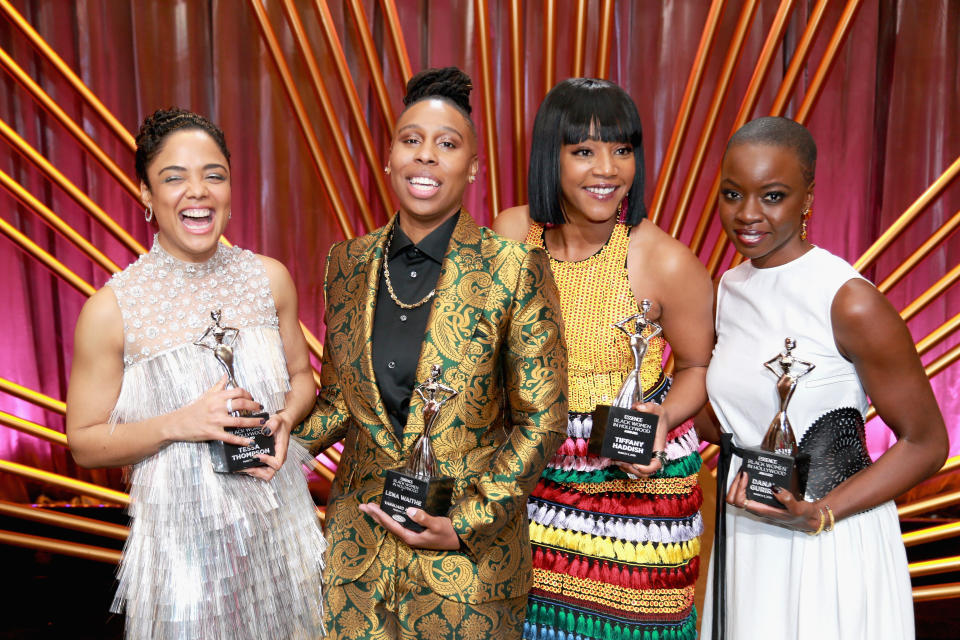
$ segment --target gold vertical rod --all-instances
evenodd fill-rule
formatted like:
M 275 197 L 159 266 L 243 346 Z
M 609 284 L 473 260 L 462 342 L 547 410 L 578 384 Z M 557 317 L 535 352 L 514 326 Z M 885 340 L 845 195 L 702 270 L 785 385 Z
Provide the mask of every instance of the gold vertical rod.
M 902 535 L 903 541 L 906 547 L 914 546 L 925 543 L 933 542 L 958 536 L 960 536 L 960 522 L 949 523 L 917 530 L 906 533 Z
M 36 437 L 51 443 L 67 447 L 67 436 L 63 433 L 49 428 L 8 413 L 0 411 L 0 424 L 16 430 Z
M 960 156 L 958 156 L 948 168 L 925 190 L 871 246 L 854 264 L 854 268 L 861 272 L 867 269 L 917 217 L 929 204 L 939 196 L 942 192 L 960 173 Z
M 0 0 L 0 8 L 10 20 L 27 38 L 31 43 L 66 79 L 71 86 L 80 94 L 83 99 L 100 117 L 108 127 L 130 150 L 134 151 L 136 146 L 134 137 L 113 115 L 95 95 L 20 14 L 16 10 L 8 0 Z
M 584 76 L 585 60 L 587 19 L 586 18 L 587 0 L 577 0 L 574 18 L 575 27 L 574 40 L 574 55 L 572 77 L 580 77 Z
M 380 4 L 385 16 L 388 31 L 398 64 L 400 68 L 404 84 L 413 76 L 412 68 L 409 56 L 405 45 L 405 41 L 400 23 L 396 6 L 394 0 L 380 0 Z
M 915 587 L 912 591 L 914 602 L 937 600 L 948 599 L 952 599 L 960 597 L 960 583 L 949 583 L 945 584 L 922 587 Z
M 108 273 L 112 274 L 120 270 L 118 266 L 84 237 L 7 174 L 0 170 L 0 185 L 5 189 L 15 198 L 41 218 L 54 230 L 76 247 Z
M 4 121 L 0 119 L 0 135 L 22 155 L 38 168 L 53 182 L 69 195 L 72 199 L 93 217 L 115 238 L 136 254 L 145 253 L 146 249 L 128 233 L 82 191 L 78 188 L 28 143 L 21 137 Z
M 960 209 L 946 222 L 888 276 L 877 286 L 878 290 L 885 293 L 895 285 L 921 261 L 941 242 L 954 232 L 960 224 Z
M 395 116 L 386 87 L 383 73 L 373 41 L 368 20 L 360 0 L 350 0 L 348 4 L 357 27 L 375 94 L 380 105 L 381 114 L 388 132 L 392 132 L 395 125 Z M 315 6 L 321 17 L 321 25 L 326 35 L 328 31 L 325 21 L 331 20 L 329 30 L 328 41 L 332 49 L 335 41 L 335 60 L 337 73 L 348 99 L 349 105 L 357 127 L 366 133 L 368 139 L 370 134 L 359 98 L 346 64 L 346 58 L 339 39 L 332 27 L 332 18 L 329 18 L 329 9 L 325 1 L 315 0 Z M 378 167 L 380 163 L 370 160 L 372 167 Z M 373 150 L 372 140 L 368 143 Z
M 657 225 L 663 213 L 669 187 L 679 160 L 680 150 L 687 133 L 695 102 L 702 84 L 702 78 L 726 0 L 712 0 L 687 82 L 664 158 L 661 166 L 649 212 L 649 219 Z
M 91 518 L 64 513 L 37 507 L 28 506 L 0 500 L 0 513 L 17 518 L 70 529 L 120 540 L 126 539 L 129 534 L 129 527 L 105 522 Z
M 551 90 L 555 84 L 556 72 L 556 34 L 557 30 L 556 19 L 556 0 L 544 0 L 544 21 L 543 25 L 544 31 L 544 50 L 543 54 L 544 68 L 544 95 Z
M 813 43 L 820 29 L 828 0 L 820 0 L 812 12 L 800 41 L 794 53 L 770 112 L 771 116 L 781 116 L 784 112 L 787 104 L 812 48 Z M 712 277 L 717 275 L 721 261 L 725 253 L 729 242 L 725 234 L 719 235 L 707 264 L 708 271 Z M 845 35 L 844 27 L 850 26 L 841 18 L 830 40 L 840 43 Z M 825 65 L 827 53 L 826 51 L 817 72 L 823 70 L 826 74 L 832 66 L 832 62 Z M 823 82 L 809 85 L 807 95 L 812 91 L 820 92 Z M 739 263 L 740 256 L 734 255 L 733 264 Z M 835 49 L 833 53 L 834 57 L 839 49 Z
M 822 91 L 821 90 L 842 46 L 852 26 L 855 15 L 861 4 L 861 0 L 848 0 L 819 65 L 812 79 L 795 117 L 796 121 L 802 124 L 806 123 L 813 108 Z
M 898 507 L 898 514 L 901 519 L 913 516 L 933 510 L 942 508 L 960 503 L 960 491 L 953 491 L 955 492 L 941 494 L 902 506 Z
M 960 570 L 960 556 L 953 556 L 911 563 L 908 566 L 909 571 L 911 578 L 950 572 Z
M 614 0 L 602 0 L 601 11 L 601 18 L 598 42 L 596 70 L 596 77 L 602 79 L 608 79 L 609 75 L 610 57 L 610 45 L 613 21 L 614 4 Z
M 38 245 L 11 225 L 4 219 L 0 217 L 0 232 L 12 240 L 56 275 L 60 277 L 81 293 L 89 297 L 95 293 L 96 289 Z
M 731 130 L 731 135 L 749 119 L 759 98 L 760 92 L 776 52 L 783 37 L 790 15 L 796 4 L 796 0 L 782 0 L 774 17 L 739 109 Z M 720 175 L 720 168 L 718 167 L 698 220 L 690 245 L 691 249 L 695 254 L 699 254 L 716 204 L 716 198 L 719 191 Z
M 94 142 L 92 138 L 75 123 L 66 113 L 4 50 L 0 47 L 0 63 L 20 85 L 30 93 L 38 103 L 60 123 L 77 142 L 81 144 L 114 179 L 139 203 L 140 199 L 140 193 L 138 185 Z
M 339 223 L 346 239 L 354 238 L 354 232 L 338 190 L 321 150 L 319 142 L 312 127 L 289 68 L 284 60 L 280 46 L 261 0 L 249 0 L 258 22 L 263 37 L 285 88 L 315 165 Z
M 349 186 L 358 207 L 364 224 L 368 232 L 376 228 L 371 211 L 358 174 L 329 95 L 327 91 L 317 63 L 315 54 L 305 31 L 297 9 L 292 0 L 282 0 L 282 7 L 296 42 L 307 67 L 315 97 L 320 105 L 325 120 L 345 172 Z M 377 163 L 370 166 L 378 179 L 380 175 Z M 390 202 L 388 197 L 385 202 Z
M 482 90 L 484 129 L 484 139 L 487 158 L 486 168 L 488 179 L 488 198 L 490 214 L 490 221 L 494 219 L 500 210 L 499 177 L 497 155 L 496 124 L 496 116 L 493 95 L 494 90 L 492 77 L 490 43 L 487 7 L 487 0 L 474 0 L 474 6 L 478 34 L 478 43 Z
M 680 235 L 695 187 L 700 175 L 707 151 L 715 129 L 717 120 L 729 89 L 730 81 L 739 61 L 744 43 L 751 26 L 757 5 L 756 0 L 746 0 L 742 5 L 741 11 L 723 62 L 721 67 L 720 76 L 715 86 L 714 91 L 694 153 L 691 159 L 689 170 L 674 211 L 674 215 L 669 232 L 675 239 Z
M 66 407 L 65 403 L 46 395 L 13 382 L 4 378 L 0 378 L 0 390 L 13 396 L 50 411 L 56 412 L 61 415 L 65 415 Z
M 771 116 L 782 116 L 793 92 L 807 59 L 812 50 L 812 46 L 820 30 L 829 0 L 819 0 L 813 9 L 808 19 L 807 24 L 795 50 L 774 100 L 770 113 Z
M 946 290 L 960 279 L 960 264 L 958 264 L 925 291 L 901 311 L 901 316 L 905 322 L 911 319 Z
M 6 472 L 30 479 L 41 483 L 58 487 L 83 495 L 89 495 L 113 504 L 130 505 L 130 498 L 128 494 L 120 492 L 104 487 L 40 469 L 2 459 L 0 459 L 0 471 Z
M 942 324 L 916 344 L 917 351 L 920 356 L 925 354 L 945 339 L 960 327 L 960 312 Z
M 511 78 L 513 152 L 514 206 L 526 201 L 526 162 L 524 94 L 523 72 L 524 68 L 523 25 L 523 3 L 519 0 L 511 0 L 509 5 Z
M 114 564 L 120 563 L 121 552 L 116 550 L 32 535 L 0 530 L 0 544 L 15 546 L 82 558 L 102 562 Z

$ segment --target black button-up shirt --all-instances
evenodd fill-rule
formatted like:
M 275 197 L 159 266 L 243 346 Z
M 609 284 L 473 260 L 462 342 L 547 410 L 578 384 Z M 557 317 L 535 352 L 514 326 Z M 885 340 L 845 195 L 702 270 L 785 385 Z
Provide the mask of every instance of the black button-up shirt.
M 424 381 L 414 379 L 433 299 L 414 309 L 403 309 L 391 299 L 383 270 L 381 268 L 372 334 L 372 358 L 375 377 L 384 405 L 398 438 L 402 440 L 402 434 L 409 411 L 409 406 L 414 387 Z M 399 220 L 395 223 L 389 254 L 384 259 L 389 262 L 390 278 L 396 297 L 405 304 L 415 304 L 436 287 L 449 242 L 459 217 L 458 212 L 415 245 L 400 227 Z

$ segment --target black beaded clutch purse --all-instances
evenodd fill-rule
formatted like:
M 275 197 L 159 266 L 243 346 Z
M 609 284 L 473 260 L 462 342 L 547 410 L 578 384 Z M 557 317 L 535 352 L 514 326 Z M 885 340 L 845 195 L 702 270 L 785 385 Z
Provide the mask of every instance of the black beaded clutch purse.
M 806 484 L 805 495 L 808 500 L 818 500 L 841 483 L 872 464 L 866 445 L 864 421 L 859 411 L 851 407 L 843 407 L 828 412 L 817 419 L 806 431 L 799 445 L 799 451 L 805 455 L 804 465 L 807 469 L 801 469 L 801 474 L 806 476 Z

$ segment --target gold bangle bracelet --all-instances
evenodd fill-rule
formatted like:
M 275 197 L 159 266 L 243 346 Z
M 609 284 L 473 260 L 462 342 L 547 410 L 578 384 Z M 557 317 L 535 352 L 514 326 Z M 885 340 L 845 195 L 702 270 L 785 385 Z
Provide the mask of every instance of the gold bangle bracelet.
M 835 517 L 833 512 L 830 506 L 824 503 L 824 508 L 828 514 L 829 523 L 825 530 L 829 532 L 833 530 L 835 525 Z
M 820 517 L 819 524 L 818 528 L 814 531 L 810 532 L 806 532 L 807 535 L 814 536 L 819 535 L 823 531 L 825 524 L 826 520 L 826 516 L 822 508 L 818 508 L 818 512 Z

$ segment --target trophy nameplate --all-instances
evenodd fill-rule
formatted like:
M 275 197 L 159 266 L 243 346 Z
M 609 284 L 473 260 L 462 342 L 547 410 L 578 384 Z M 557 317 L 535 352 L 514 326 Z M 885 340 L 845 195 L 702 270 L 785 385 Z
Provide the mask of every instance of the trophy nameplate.
M 633 410 L 632 405 L 643 402 L 641 365 L 651 340 L 663 331 L 660 325 L 645 318 L 651 307 L 651 301 L 644 299 L 641 304 L 641 312 L 622 320 L 614 325 L 629 337 L 634 360 L 634 367 L 625 380 L 612 405 L 597 405 L 592 415 L 592 426 L 588 447 L 588 454 L 623 462 L 645 465 L 649 464 L 653 456 L 653 450 L 659 418 L 657 414 Z M 648 326 L 654 330 L 648 335 L 643 335 Z M 632 329 L 627 326 L 631 322 L 635 323 Z
M 799 453 L 795 435 L 787 416 L 787 406 L 800 379 L 814 369 L 815 365 L 798 359 L 791 354 L 797 343 L 791 338 L 785 338 L 785 350 L 765 363 L 765 367 L 778 376 L 777 386 L 780 408 L 769 426 L 760 447 L 746 447 L 741 450 L 742 468 L 748 475 L 748 484 L 746 488 L 746 499 L 784 510 L 784 505 L 775 498 L 774 489 L 780 487 L 788 490 L 799 500 L 803 499 L 809 462 L 807 457 Z
M 220 440 L 208 441 L 213 468 L 216 472 L 231 473 L 254 467 L 266 466 L 256 457 L 260 454 L 274 455 L 274 435 L 267 436 L 263 434 L 260 427 L 224 427 L 225 430 L 240 437 L 253 438 L 253 443 L 245 446 L 228 444 Z M 210 312 L 213 322 L 193 344 L 210 350 L 227 375 L 226 389 L 237 387 L 234 371 L 234 351 L 232 345 L 239 332 L 237 328 L 221 326 L 221 310 Z M 270 415 L 265 412 L 254 413 L 236 410 L 228 413 L 234 417 L 267 419 Z
M 439 382 L 442 371 L 440 365 L 433 365 L 428 381 L 417 386 L 414 390 L 424 402 L 422 410 L 424 427 L 403 470 L 387 470 L 380 506 L 385 513 L 406 528 L 419 533 L 425 529 L 406 514 L 407 507 L 418 508 L 433 516 L 446 516 L 451 506 L 455 479 L 438 475 L 430 438 L 437 417 L 445 403 L 458 395 L 453 389 Z

